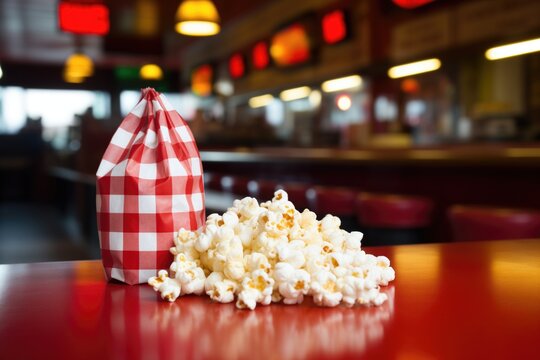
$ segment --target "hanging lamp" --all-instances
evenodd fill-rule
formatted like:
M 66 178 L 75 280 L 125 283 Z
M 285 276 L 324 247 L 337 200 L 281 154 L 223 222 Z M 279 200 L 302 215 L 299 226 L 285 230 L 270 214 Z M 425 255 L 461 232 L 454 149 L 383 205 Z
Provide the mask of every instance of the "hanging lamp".
M 68 57 L 65 63 L 64 72 L 64 81 L 72 83 L 79 83 L 83 82 L 85 78 L 92 76 L 94 71 L 94 65 L 92 59 L 88 56 L 81 53 L 75 53 Z
M 176 13 L 176 20 L 175 31 L 181 34 L 191 36 L 209 36 L 217 34 L 220 30 L 220 18 L 214 3 L 210 0 L 183 0 Z
M 161 80 L 163 77 L 163 70 L 158 65 L 154 64 L 145 64 L 140 68 L 139 72 L 139 76 L 141 79 L 150 80 Z

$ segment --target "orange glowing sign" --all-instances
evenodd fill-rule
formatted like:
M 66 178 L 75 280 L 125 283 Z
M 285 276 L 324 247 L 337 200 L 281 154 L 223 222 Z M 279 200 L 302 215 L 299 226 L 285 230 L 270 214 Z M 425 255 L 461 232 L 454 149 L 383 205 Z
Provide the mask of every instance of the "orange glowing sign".
M 109 8 L 103 4 L 97 3 L 93 4 L 89 3 L 60 2 L 58 6 L 58 16 L 60 29 L 65 32 L 69 32 L 79 34 L 85 34 L 104 35 L 108 34 L 110 25 L 109 20 Z
M 212 91 L 213 71 L 212 67 L 207 64 L 206 65 L 202 65 L 195 69 L 192 73 L 192 82 L 191 87 L 194 94 L 202 97 L 211 95 Z
M 289 66 L 307 62 L 311 57 L 311 44 L 305 27 L 299 23 L 295 23 L 274 35 L 271 41 L 270 53 L 275 63 L 279 66 Z

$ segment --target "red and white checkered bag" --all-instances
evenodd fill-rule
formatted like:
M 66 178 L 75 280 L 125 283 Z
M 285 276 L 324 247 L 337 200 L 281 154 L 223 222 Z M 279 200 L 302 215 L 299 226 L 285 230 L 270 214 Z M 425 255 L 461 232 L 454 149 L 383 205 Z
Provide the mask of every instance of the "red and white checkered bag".
M 205 218 L 203 176 L 200 156 L 192 134 L 185 122 L 164 97 L 151 88 L 143 89 L 141 100 L 125 118 L 114 135 L 103 157 L 97 173 L 97 214 L 102 260 L 107 276 L 131 284 L 144 283 L 160 269 L 168 269 L 173 259 L 168 250 L 173 246 L 173 233 L 181 228 L 195 230 L 203 226 Z

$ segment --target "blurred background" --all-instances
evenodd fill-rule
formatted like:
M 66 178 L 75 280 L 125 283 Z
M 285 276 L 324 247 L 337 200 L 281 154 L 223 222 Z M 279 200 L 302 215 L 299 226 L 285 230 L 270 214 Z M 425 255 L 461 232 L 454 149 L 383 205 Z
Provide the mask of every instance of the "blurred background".
M 276 188 L 285 188 L 299 208 L 309 207 L 322 216 L 328 212 L 341 216 L 345 228 L 365 231 L 368 245 L 455 241 L 464 236 L 460 215 L 474 204 L 472 219 L 482 218 L 482 211 L 494 210 L 492 223 L 511 224 L 494 230 L 495 237 L 536 237 L 540 201 L 540 2 L 532 0 L 211 0 L 0 0 L 0 263 L 99 258 L 99 246 L 95 216 L 95 173 L 102 155 L 119 123 L 139 100 L 141 88 L 150 86 L 162 91 L 191 127 L 201 152 L 205 174 L 208 211 L 224 211 L 233 198 L 250 195 L 266 201 Z M 472 238 L 487 234 L 485 229 L 472 227 Z M 504 232 L 527 222 L 522 233 Z

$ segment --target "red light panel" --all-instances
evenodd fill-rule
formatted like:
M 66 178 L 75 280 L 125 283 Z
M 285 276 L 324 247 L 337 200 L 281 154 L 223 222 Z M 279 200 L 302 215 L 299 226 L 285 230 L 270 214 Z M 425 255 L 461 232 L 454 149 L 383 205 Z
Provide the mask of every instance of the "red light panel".
M 110 25 L 109 20 L 109 10 L 106 5 L 100 4 L 77 3 L 67 2 L 61 2 L 59 5 L 59 26 L 62 31 L 80 34 L 85 34 L 104 35 L 108 34 Z
M 425 5 L 434 1 L 435 0 L 392 0 L 396 5 L 402 8 L 407 9 L 413 9 Z
M 253 66 L 257 69 L 262 70 L 260 69 L 265 69 L 269 64 L 269 60 L 268 46 L 266 42 L 262 41 L 261 41 L 254 46 L 252 53 Z
M 347 36 L 347 26 L 344 12 L 341 10 L 335 10 L 323 16 L 322 22 L 323 36 L 324 41 L 329 44 L 334 44 L 343 41 Z
M 237 53 L 232 56 L 229 60 L 229 72 L 232 78 L 235 79 L 242 77 L 245 73 L 245 65 L 244 60 L 241 54 Z

